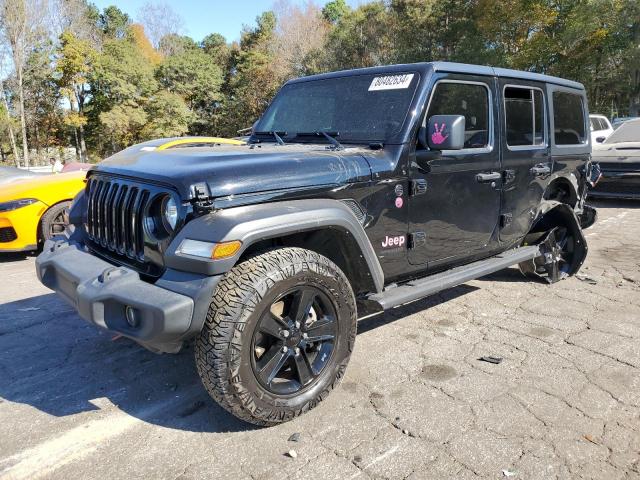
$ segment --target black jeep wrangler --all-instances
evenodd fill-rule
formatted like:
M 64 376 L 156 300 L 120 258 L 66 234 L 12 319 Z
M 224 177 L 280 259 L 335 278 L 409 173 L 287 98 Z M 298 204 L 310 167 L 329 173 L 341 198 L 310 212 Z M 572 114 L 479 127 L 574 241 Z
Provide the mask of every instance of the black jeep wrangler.
M 548 76 L 488 67 L 446 63 L 418 63 L 339 72 L 292 80 L 286 83 L 254 126 L 247 145 L 208 145 L 204 139 L 193 138 L 167 144 L 166 139 L 133 146 L 109 158 L 88 173 L 86 190 L 73 201 L 67 235 L 48 242 L 36 262 L 39 279 L 71 303 L 85 320 L 129 338 L 156 352 L 177 352 L 185 342 L 195 339 L 195 356 L 200 377 L 211 396 L 233 415 L 261 426 L 288 421 L 318 404 L 343 376 L 356 339 L 356 319 L 395 307 L 515 264 L 525 273 L 552 282 L 577 272 L 588 250 L 581 230 L 595 222 L 596 211 L 584 204 L 591 152 L 586 96 L 582 84 Z

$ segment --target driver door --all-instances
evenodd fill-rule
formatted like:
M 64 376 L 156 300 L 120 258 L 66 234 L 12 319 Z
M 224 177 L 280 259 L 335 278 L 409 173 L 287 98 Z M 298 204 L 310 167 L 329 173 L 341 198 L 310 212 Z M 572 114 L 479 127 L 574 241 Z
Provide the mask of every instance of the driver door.
M 465 143 L 463 149 L 436 151 L 417 144 L 410 170 L 412 193 L 409 202 L 409 216 L 412 248 L 409 252 L 409 263 L 416 265 L 427 265 L 430 270 L 464 262 L 486 253 L 497 245 L 497 235 L 499 223 L 502 176 L 499 153 L 494 131 L 498 116 L 496 104 L 495 79 L 491 77 L 456 75 L 441 75 L 433 87 L 423 126 L 432 115 L 461 115 L 465 117 Z

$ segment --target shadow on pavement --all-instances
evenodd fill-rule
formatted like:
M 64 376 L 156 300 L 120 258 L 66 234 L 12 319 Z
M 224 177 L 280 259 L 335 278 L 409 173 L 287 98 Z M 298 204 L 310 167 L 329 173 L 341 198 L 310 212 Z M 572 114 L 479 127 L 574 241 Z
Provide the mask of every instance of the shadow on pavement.
M 199 432 L 245 431 L 255 427 L 238 420 L 220 407 L 211 399 L 202 386 L 194 364 L 192 347 L 188 346 L 178 355 L 157 355 L 124 338 L 115 339 L 112 333 L 102 331 L 79 318 L 73 309 L 52 293 L 0 305 L 0 376 L 4 379 L 0 384 L 0 397 L 5 400 L 28 405 L 50 415 L 62 417 L 103 408 L 106 400 L 122 411 L 143 421 L 169 428 Z M 477 289 L 466 285 L 462 285 L 433 296 L 359 322 L 359 333 L 370 331 L 404 317 L 466 294 Z
M 99 409 L 110 403 L 122 411 L 141 420 L 169 428 L 200 432 L 242 431 L 252 429 L 251 425 L 239 421 L 213 402 L 202 386 L 195 367 L 192 348 L 188 347 L 177 355 L 156 355 L 123 338 L 114 341 L 111 333 L 100 330 L 80 319 L 73 310 L 52 293 L 0 305 L 0 397 L 8 401 L 26 404 L 53 416 L 61 417 Z
M 407 316 L 426 310 L 448 301 L 465 295 L 478 289 L 479 288 L 464 284 L 444 291 L 437 294 L 388 311 L 380 314 L 363 319 L 358 321 L 358 334 L 366 333 L 377 328 L 382 327 Z
M 0 263 L 7 263 L 26 260 L 28 258 L 37 256 L 38 252 L 34 251 L 35 252 L 14 252 L 8 253 L 4 252 L 0 252 Z

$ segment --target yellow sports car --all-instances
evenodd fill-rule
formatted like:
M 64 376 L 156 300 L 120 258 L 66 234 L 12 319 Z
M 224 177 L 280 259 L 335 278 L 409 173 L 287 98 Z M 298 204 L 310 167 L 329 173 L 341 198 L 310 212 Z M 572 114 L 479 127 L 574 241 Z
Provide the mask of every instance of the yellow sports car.
M 0 190 L 0 252 L 14 252 L 36 250 L 40 242 L 64 231 L 65 226 L 64 209 L 70 205 L 71 201 L 85 186 L 85 170 L 53 175 L 40 176 L 3 186 Z

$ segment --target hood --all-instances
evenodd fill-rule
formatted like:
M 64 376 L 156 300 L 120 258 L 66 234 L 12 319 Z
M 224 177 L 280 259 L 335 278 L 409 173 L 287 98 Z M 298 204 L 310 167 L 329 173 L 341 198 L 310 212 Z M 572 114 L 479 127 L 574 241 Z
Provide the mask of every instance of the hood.
M 78 171 L 68 173 L 54 174 L 32 177 L 15 182 L 7 185 L 3 185 L 0 191 L 0 202 L 3 202 L 25 198 L 34 198 L 48 205 L 64 200 L 73 199 L 78 192 L 83 189 L 85 185 L 84 180 L 86 172 Z
M 619 142 L 621 143 L 609 144 L 600 144 L 593 146 L 592 155 L 593 162 L 636 162 L 640 161 L 640 142 Z
M 341 150 L 328 150 L 325 145 L 289 144 L 282 146 L 271 144 L 253 145 L 225 145 L 173 148 L 160 151 L 152 147 L 143 144 L 126 149 L 100 163 L 94 171 L 130 177 L 174 187 L 183 199 L 189 198 L 192 185 L 206 183 L 212 198 L 253 193 L 328 185 L 337 185 L 371 179 L 371 169 L 363 156 L 364 148 L 358 147 Z

